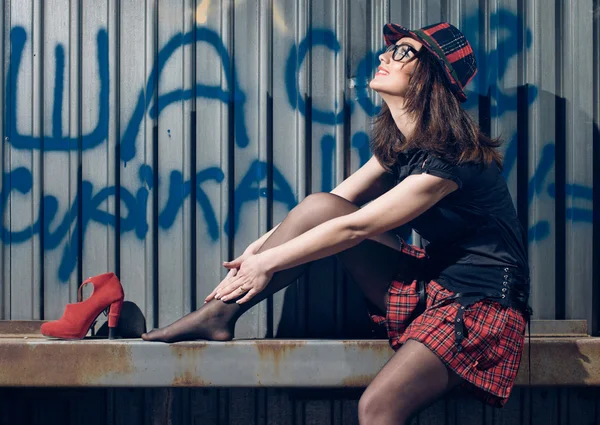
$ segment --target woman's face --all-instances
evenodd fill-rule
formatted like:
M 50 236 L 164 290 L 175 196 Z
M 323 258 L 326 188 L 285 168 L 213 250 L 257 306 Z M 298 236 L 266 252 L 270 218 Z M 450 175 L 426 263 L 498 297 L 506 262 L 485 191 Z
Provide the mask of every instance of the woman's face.
M 407 90 L 410 77 L 416 65 L 415 55 L 419 52 L 422 47 L 422 43 L 414 39 L 405 36 L 394 45 L 390 45 L 386 51 L 379 56 L 380 64 L 374 78 L 370 83 L 370 87 L 377 92 L 384 98 L 391 96 L 404 97 Z

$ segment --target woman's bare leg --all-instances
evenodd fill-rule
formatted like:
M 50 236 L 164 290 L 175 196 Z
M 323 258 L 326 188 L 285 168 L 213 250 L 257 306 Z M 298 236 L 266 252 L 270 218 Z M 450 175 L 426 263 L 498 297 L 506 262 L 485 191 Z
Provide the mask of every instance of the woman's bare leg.
M 433 402 L 462 382 L 461 378 L 446 367 L 442 361 L 436 355 L 423 344 L 414 340 L 410 340 L 402 346 L 383 368 L 364 392 L 359 402 L 358 412 L 360 425 L 404 425 L 410 416 Z
M 239 305 L 234 302 L 224 302 L 215 299 L 168 326 L 142 335 L 144 340 L 171 342 L 197 339 L 220 340 L 230 340 L 233 336 L 235 322 L 246 311 L 261 301 L 292 283 L 307 269 L 309 263 L 275 273 L 266 288 L 247 303 Z M 383 312 L 385 307 L 388 286 L 398 267 L 398 251 L 390 247 L 396 242 L 380 235 L 380 242 L 368 240 L 337 255 L 359 285 L 369 300 Z M 309 196 L 290 212 L 284 220 L 258 251 L 258 253 L 286 242 L 328 220 L 355 212 L 359 209 L 356 205 L 338 196 L 327 193 L 318 193 Z

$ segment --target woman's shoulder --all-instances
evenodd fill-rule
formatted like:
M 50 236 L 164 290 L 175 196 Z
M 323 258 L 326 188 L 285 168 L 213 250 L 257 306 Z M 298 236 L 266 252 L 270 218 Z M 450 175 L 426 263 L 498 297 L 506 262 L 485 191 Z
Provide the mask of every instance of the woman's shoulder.
M 474 161 L 461 162 L 455 159 L 436 152 L 425 150 L 420 150 L 411 154 L 409 163 L 413 166 L 409 174 L 427 173 L 455 181 L 461 188 L 486 181 L 500 176 L 500 171 L 498 165 L 494 162 L 490 164 L 474 162 Z

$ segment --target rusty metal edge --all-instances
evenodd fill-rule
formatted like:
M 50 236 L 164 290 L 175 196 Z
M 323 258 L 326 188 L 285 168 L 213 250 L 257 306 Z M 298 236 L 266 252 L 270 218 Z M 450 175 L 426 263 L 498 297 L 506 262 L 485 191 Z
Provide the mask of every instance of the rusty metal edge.
M 0 338 L 11 336 L 26 336 L 35 335 L 40 336 L 40 326 L 46 321 L 32 320 L 0 320 Z
M 588 335 L 587 320 L 531 320 L 531 333 L 532 337 L 576 337 Z M 46 321 L 38 320 L 0 320 L 0 338 L 10 337 L 12 338 L 20 336 L 40 336 L 40 327 Z
M 149 343 L 138 340 L 105 341 L 100 340 L 64 341 L 38 339 L 7 338 L 0 340 L 0 387 L 330 387 L 354 388 L 367 386 L 393 353 L 384 340 L 239 340 L 225 343 L 207 342 L 192 342 L 173 344 Z M 532 338 L 531 355 L 531 382 L 533 386 L 600 386 L 600 338 L 585 337 L 581 338 Z M 526 344 L 516 385 L 528 385 L 529 379 L 528 345 Z

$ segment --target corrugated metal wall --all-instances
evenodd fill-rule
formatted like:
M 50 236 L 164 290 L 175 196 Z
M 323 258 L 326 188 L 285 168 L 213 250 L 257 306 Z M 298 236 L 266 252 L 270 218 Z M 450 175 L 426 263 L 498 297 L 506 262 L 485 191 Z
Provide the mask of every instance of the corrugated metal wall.
M 52 319 L 61 316 L 65 304 L 76 300 L 77 287 L 82 278 L 112 269 L 119 274 L 128 299 L 140 305 L 150 327 L 167 324 L 196 308 L 224 274 L 220 262 L 237 255 L 311 192 L 330 190 L 369 158 L 367 129 L 379 103 L 367 86 L 383 44 L 380 27 L 388 20 L 414 28 L 446 19 L 463 30 L 476 49 L 480 72 L 471 84 L 468 106 L 487 132 L 505 139 L 505 172 L 521 219 L 528 229 L 535 319 L 587 319 L 594 333 L 598 332 L 599 295 L 598 278 L 598 190 L 600 98 L 598 0 L 325 0 L 138 0 L 132 1 L 8 0 L 0 2 L 3 66 L 0 70 L 0 98 L 5 106 L 0 122 L 3 131 L 1 189 L 2 220 L 0 315 L 1 319 Z M 306 279 L 249 311 L 238 324 L 236 337 L 348 337 L 365 335 L 367 330 L 361 298 L 332 260 L 317 262 Z M 277 390 L 176 390 L 177 419 L 186 422 L 202 409 L 201 423 L 251 423 L 354 423 L 355 402 L 333 397 L 299 404 Z M 564 423 L 566 409 L 580 410 L 596 393 L 560 390 L 528 392 L 517 391 L 510 409 L 493 420 L 479 405 L 449 401 L 436 411 L 448 418 L 465 408 L 486 423 L 527 421 L 530 401 L 536 406 L 563 406 L 543 423 Z M 159 391 L 93 391 L 93 405 L 114 419 L 119 406 L 128 409 L 142 399 L 147 407 Z M 237 413 L 225 413 L 231 402 Z

